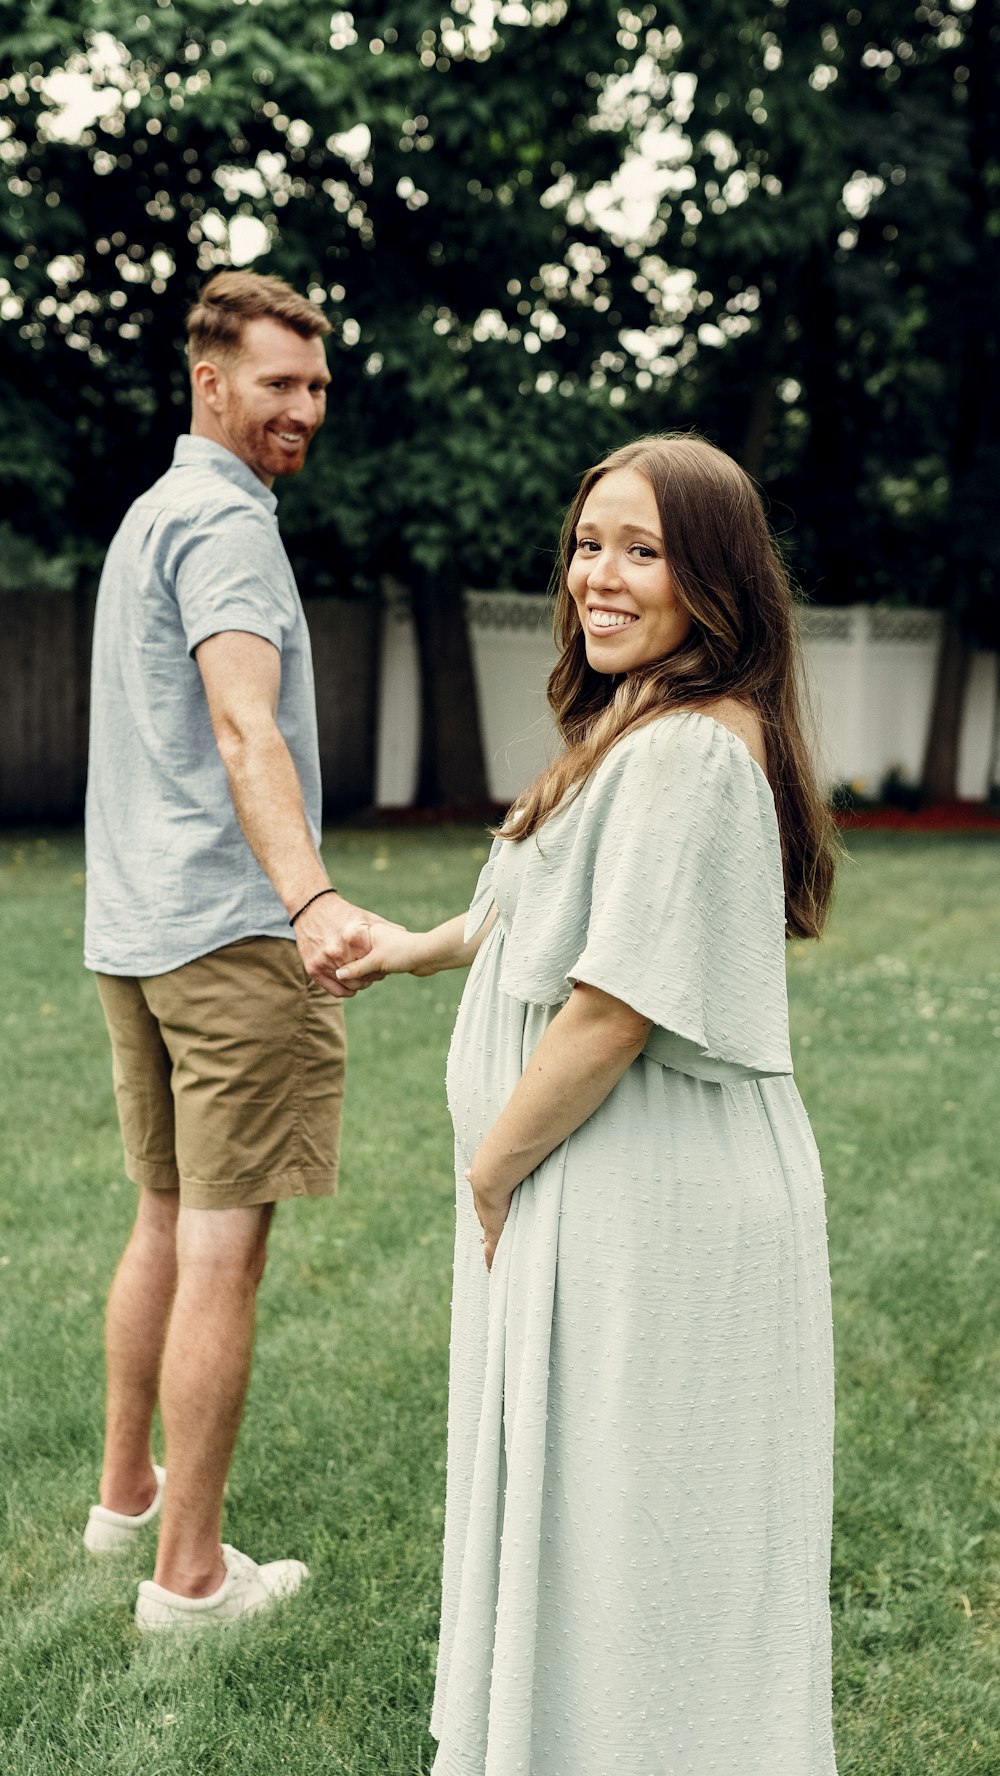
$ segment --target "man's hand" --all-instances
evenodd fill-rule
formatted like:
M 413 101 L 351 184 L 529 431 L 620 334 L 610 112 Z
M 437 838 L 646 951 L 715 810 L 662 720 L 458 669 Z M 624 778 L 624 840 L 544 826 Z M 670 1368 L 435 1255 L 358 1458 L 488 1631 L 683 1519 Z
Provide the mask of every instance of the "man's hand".
M 383 978 L 382 972 L 372 972 L 355 981 L 337 979 L 337 969 L 370 954 L 374 934 L 383 929 L 396 930 L 376 915 L 355 906 L 333 893 L 324 893 L 295 921 L 294 932 L 306 973 L 334 997 L 345 998 Z

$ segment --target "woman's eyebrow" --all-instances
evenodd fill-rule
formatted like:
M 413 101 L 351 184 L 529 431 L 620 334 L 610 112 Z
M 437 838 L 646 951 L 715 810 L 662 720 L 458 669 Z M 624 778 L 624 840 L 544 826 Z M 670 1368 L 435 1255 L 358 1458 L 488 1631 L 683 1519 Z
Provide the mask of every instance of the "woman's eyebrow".
M 643 526 L 625 522 L 617 527 L 628 534 L 648 538 L 658 545 L 662 545 L 662 539 L 659 533 Z M 589 521 L 581 519 L 574 528 L 574 534 L 578 534 L 582 530 L 595 530 L 601 528 L 599 521 Z

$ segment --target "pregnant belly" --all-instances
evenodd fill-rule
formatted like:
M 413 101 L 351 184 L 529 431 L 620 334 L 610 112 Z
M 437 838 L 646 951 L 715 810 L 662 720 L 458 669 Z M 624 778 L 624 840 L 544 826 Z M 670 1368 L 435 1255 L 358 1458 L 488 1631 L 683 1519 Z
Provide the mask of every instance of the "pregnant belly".
M 493 968 L 471 973 L 460 1005 L 449 1052 L 447 1071 L 448 1104 L 460 1150 L 470 1159 L 508 1101 L 539 1038 L 560 1007 L 528 1005 L 501 991 L 498 985 L 499 955 L 495 956 Z
M 488 1130 L 496 1120 L 519 1076 L 519 1067 L 511 1081 L 500 1051 L 509 1045 L 501 1041 L 496 996 L 492 1003 L 481 993 L 470 993 L 471 979 L 460 1006 L 449 1050 L 446 1077 L 447 1101 L 459 1148 L 468 1162 Z

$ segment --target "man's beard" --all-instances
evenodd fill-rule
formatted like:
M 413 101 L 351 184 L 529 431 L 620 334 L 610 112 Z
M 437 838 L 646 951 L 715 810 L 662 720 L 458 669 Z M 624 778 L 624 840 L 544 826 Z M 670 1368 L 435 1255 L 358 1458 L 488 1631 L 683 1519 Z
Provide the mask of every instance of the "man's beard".
M 273 424 L 255 419 L 240 402 L 235 402 L 230 412 L 227 427 L 237 454 L 257 471 L 269 475 L 294 475 L 303 468 L 307 450 L 315 429 L 301 431 L 301 444 L 293 450 L 284 445 L 276 435 Z

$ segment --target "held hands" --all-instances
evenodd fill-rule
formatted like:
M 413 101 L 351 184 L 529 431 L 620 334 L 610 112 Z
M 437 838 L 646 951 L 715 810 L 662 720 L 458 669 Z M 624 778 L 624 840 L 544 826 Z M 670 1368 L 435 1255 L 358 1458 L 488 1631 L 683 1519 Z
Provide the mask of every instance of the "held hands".
M 472 963 L 487 926 L 466 943 L 464 936 L 465 917 L 460 915 L 427 932 L 415 932 L 346 903 L 334 894 L 324 892 L 295 919 L 295 929 L 308 973 L 337 996 L 349 996 L 390 974 L 407 973 L 423 977 Z
M 388 974 L 408 973 L 417 974 L 435 972 L 428 964 L 427 933 L 412 933 L 402 926 L 366 915 L 371 921 L 369 928 L 370 944 L 364 952 L 357 951 L 338 968 L 336 977 L 342 991 L 352 993 L 382 979 Z
M 307 975 L 335 998 L 345 998 L 383 978 L 384 968 L 366 966 L 356 980 L 340 977 L 344 966 L 363 958 L 368 961 L 379 933 L 401 931 L 373 914 L 355 906 L 335 894 L 325 894 L 305 909 L 295 922 L 294 934 Z

